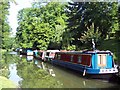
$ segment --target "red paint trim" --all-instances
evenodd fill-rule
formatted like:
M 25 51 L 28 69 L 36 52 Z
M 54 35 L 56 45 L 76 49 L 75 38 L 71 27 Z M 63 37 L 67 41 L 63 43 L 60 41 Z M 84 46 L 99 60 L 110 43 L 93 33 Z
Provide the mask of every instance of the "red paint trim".
M 84 66 L 91 66 L 91 57 L 92 59 L 91 54 L 75 54 L 71 53 L 73 54 L 68 53 L 70 54 L 64 53 L 57 53 L 55 54 L 60 55 L 60 60 L 67 62 L 70 62 L 74 64 L 80 64 Z M 81 57 L 81 62 L 78 61 L 78 57 Z M 57 59 L 59 58 L 55 56 L 55 59 Z

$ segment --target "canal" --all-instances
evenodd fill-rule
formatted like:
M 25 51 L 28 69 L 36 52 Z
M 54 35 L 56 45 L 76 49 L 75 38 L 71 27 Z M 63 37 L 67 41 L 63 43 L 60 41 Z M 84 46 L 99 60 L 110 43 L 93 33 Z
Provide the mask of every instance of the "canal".
M 75 72 L 65 68 L 57 66 L 55 66 L 49 63 L 45 62 L 41 62 L 41 61 L 36 59 L 31 56 L 24 56 L 20 55 L 15 52 L 9 52 L 11 53 L 4 54 L 3 59 L 5 60 L 4 63 L 5 64 L 4 67 L 8 67 L 9 74 L 8 72 L 8 78 L 14 82 L 18 85 L 23 88 L 32 88 L 30 87 L 38 88 L 40 87 L 41 89 L 40 85 L 43 85 L 44 89 L 46 87 L 42 84 L 39 83 L 41 82 L 37 80 L 40 78 L 39 73 L 40 73 L 39 70 L 46 70 L 49 74 L 51 70 L 52 72 L 53 78 L 55 78 L 60 85 L 61 86 L 55 88 L 59 88 L 91 88 L 115 88 L 120 86 L 120 85 L 116 83 L 112 83 L 106 80 L 102 80 L 94 79 L 83 78 L 78 72 Z M 51 83 L 52 83 L 52 81 L 48 82 Z M 54 83 L 54 80 L 53 81 Z

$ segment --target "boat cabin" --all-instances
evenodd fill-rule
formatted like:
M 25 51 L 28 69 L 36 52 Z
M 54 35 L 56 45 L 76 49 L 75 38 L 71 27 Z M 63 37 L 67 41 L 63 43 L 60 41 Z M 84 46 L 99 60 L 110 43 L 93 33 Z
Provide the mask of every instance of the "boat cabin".
M 54 58 L 56 52 L 59 52 L 59 50 L 47 50 L 46 52 L 46 56 L 45 57 L 47 61 L 48 59 L 48 61 Z

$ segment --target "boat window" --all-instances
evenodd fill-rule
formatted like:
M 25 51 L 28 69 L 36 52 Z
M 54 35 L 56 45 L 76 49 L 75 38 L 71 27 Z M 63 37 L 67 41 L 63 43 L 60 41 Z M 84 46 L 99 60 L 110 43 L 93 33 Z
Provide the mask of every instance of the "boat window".
M 46 56 L 50 56 L 49 55 L 50 52 L 47 52 L 46 55 Z
M 71 57 L 71 62 L 73 62 L 73 54 Z
M 81 63 L 81 56 L 78 56 L 78 63 Z
M 58 54 L 55 54 L 55 58 L 58 58 Z
M 59 61 L 61 59 L 61 55 L 59 53 L 57 57 L 58 59 Z
M 98 57 L 98 66 L 105 66 L 106 64 L 106 54 L 99 54 Z

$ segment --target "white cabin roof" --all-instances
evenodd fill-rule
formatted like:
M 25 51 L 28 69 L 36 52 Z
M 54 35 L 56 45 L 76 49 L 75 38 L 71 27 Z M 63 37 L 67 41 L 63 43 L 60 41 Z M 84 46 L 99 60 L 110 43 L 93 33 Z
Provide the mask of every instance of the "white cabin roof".
M 47 52 L 61 52 L 58 50 L 47 50 Z

